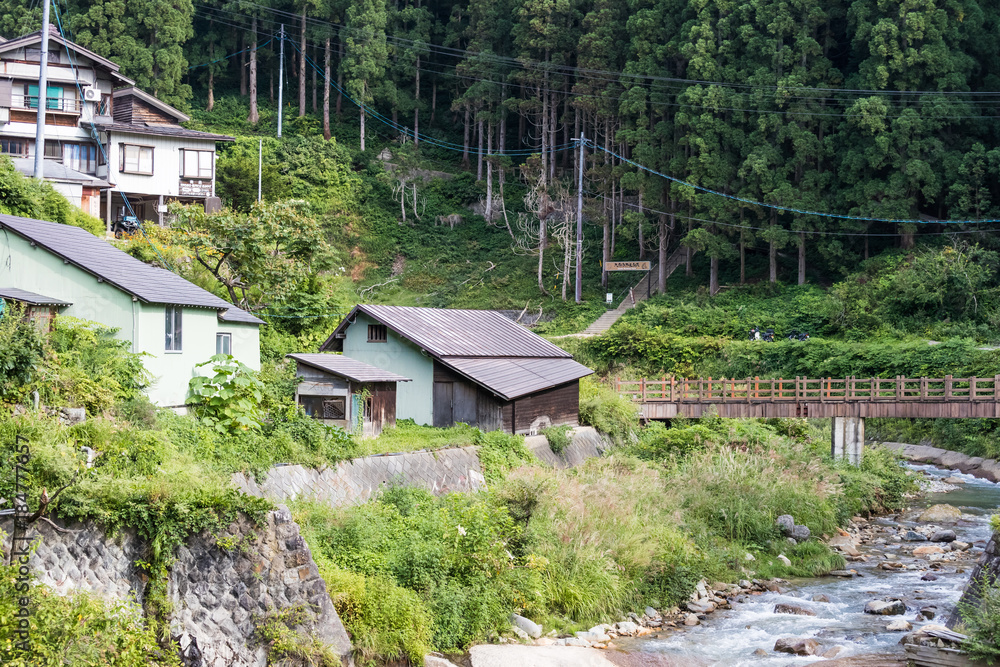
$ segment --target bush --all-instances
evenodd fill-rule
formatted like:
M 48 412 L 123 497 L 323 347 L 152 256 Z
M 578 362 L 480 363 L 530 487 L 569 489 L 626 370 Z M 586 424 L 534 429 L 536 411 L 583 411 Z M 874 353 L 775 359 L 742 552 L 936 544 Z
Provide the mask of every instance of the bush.
M 487 483 L 492 484 L 503 479 L 509 471 L 521 465 L 534 461 L 535 457 L 525 446 L 524 437 L 497 430 L 488 432 L 477 431 L 473 438 L 473 443 L 477 448 L 478 457 Z
M 983 660 L 990 664 L 1000 660 L 1000 580 L 982 580 L 978 582 L 979 602 L 960 602 L 959 607 L 962 629 L 970 638 L 962 644 L 962 649 L 974 660 Z
M 580 423 L 592 426 L 600 432 L 613 438 L 618 445 L 634 441 L 639 427 L 639 407 L 629 397 L 618 394 L 612 390 L 604 388 L 591 379 L 587 378 L 580 382 Z
M 43 353 L 43 339 L 35 326 L 23 320 L 23 307 L 9 306 L 0 298 L 0 400 L 12 402 L 22 400 L 35 385 Z
M 559 454 L 570 445 L 572 440 L 570 434 L 572 427 L 567 425 L 544 428 L 541 430 L 541 434 L 546 437 L 550 448 L 554 453 Z

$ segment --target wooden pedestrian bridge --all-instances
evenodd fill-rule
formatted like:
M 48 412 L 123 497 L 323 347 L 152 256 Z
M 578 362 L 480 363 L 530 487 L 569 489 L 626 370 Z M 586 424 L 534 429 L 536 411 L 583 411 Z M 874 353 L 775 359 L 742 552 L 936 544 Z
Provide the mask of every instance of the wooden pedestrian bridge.
M 956 378 L 949 376 L 934 378 L 810 378 L 710 378 L 683 379 L 663 377 L 659 379 L 616 380 L 616 390 L 640 404 L 641 417 L 646 420 L 667 420 L 680 416 L 698 418 L 710 413 L 726 418 L 831 418 L 833 422 L 833 455 L 838 458 L 845 456 L 854 462 L 859 462 L 864 441 L 864 419 L 868 417 L 923 418 L 1000 418 L 1000 374 L 991 378 Z

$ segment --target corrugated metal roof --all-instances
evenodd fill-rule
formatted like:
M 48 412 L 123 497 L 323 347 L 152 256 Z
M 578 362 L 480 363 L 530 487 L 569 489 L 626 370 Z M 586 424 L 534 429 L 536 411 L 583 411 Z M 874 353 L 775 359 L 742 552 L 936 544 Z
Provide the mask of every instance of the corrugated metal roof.
M 593 374 L 592 370 L 570 358 L 491 358 L 445 357 L 440 360 L 448 366 L 509 400 L 563 384 Z
M 42 306 L 54 306 L 61 307 L 73 305 L 71 303 L 48 297 L 28 291 L 15 288 L 0 288 L 0 298 L 5 298 L 31 305 Z
M 452 356 L 461 357 L 513 357 L 572 358 L 571 354 L 556 346 L 497 312 L 486 310 L 465 310 L 373 305 L 358 305 L 354 311 L 361 311 L 438 357 Z M 345 327 L 343 322 L 337 331 Z
M 411 381 L 410 379 L 393 373 L 338 354 L 320 353 L 298 353 L 285 355 L 313 368 L 358 382 L 404 382 Z
M 121 123 L 114 122 L 106 124 L 100 124 L 96 126 L 105 131 L 143 135 L 161 136 L 229 142 L 235 141 L 234 137 L 184 128 L 178 125 L 167 125 L 128 123 Z
M 41 247 L 144 302 L 152 303 L 210 308 L 218 310 L 223 321 L 262 324 L 262 320 L 199 287 L 168 270 L 146 264 L 80 228 L 61 224 L 0 214 L 0 229 L 6 229 Z

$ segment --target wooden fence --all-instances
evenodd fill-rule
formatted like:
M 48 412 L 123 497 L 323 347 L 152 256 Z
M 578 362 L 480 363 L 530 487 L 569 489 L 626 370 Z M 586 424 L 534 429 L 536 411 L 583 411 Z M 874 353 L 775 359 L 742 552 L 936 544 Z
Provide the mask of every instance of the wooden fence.
M 1000 374 L 991 378 L 955 378 L 948 376 L 941 378 L 908 378 L 901 376 L 894 378 L 819 378 L 769 379 L 751 378 L 739 379 L 717 378 L 678 379 L 673 377 L 656 379 L 624 380 L 616 378 L 616 390 L 640 403 L 680 403 L 837 402 L 1000 402 Z

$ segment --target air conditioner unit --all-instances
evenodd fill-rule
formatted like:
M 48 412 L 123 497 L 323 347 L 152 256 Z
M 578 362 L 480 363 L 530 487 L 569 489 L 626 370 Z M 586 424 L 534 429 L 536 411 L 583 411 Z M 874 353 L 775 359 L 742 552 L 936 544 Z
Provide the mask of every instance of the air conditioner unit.
M 82 90 L 83 96 L 83 100 L 91 102 L 96 102 L 100 100 L 101 96 L 101 91 L 94 87 L 83 87 Z

